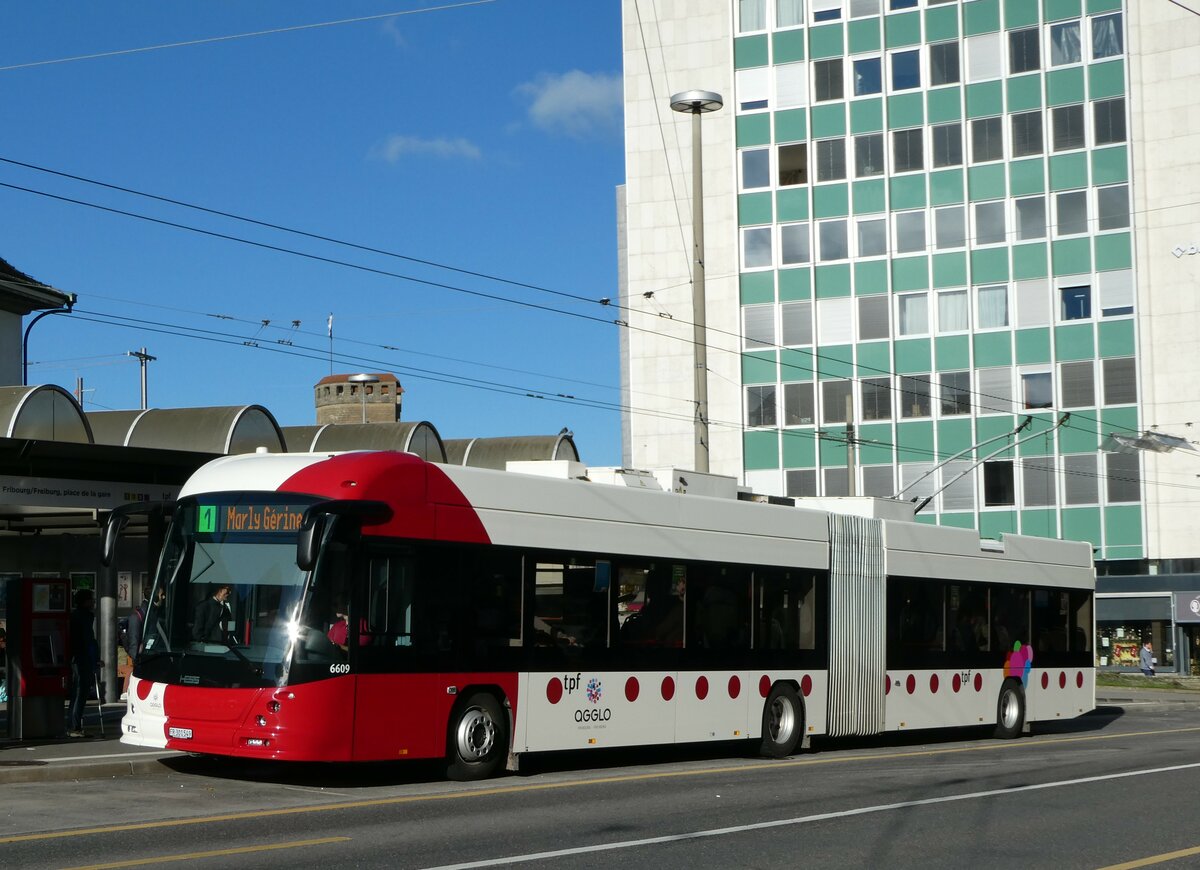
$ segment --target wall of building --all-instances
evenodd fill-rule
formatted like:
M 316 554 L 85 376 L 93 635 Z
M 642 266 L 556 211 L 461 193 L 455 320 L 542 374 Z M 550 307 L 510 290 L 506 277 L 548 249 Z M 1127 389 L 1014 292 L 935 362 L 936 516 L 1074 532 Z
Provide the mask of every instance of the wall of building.
M 20 385 L 22 381 L 21 358 L 22 336 L 22 316 L 0 309 L 0 385 Z

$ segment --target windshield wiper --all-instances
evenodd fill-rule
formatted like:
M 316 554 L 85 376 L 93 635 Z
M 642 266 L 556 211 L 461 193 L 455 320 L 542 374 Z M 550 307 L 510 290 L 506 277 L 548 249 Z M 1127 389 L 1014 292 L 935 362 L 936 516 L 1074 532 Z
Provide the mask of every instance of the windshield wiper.
M 263 668 L 254 663 L 240 651 L 235 641 L 225 639 L 220 642 L 228 648 L 249 670 L 255 676 L 261 678 L 263 674 Z

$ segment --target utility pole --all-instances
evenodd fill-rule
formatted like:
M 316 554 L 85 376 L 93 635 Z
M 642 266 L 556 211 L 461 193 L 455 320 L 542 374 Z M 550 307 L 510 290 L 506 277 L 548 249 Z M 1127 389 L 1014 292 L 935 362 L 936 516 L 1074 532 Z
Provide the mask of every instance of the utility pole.
M 148 406 L 147 367 L 148 362 L 154 361 L 158 358 L 147 353 L 147 348 L 144 346 L 137 351 L 131 351 L 127 352 L 127 356 L 135 357 L 139 360 L 140 370 L 141 409 L 146 410 Z

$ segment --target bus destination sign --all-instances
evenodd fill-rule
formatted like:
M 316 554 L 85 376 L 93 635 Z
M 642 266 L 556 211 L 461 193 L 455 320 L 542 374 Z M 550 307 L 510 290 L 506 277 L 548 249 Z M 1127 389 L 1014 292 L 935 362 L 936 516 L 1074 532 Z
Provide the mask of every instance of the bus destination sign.
M 198 507 L 197 520 L 197 533 L 293 533 L 300 530 L 305 509 L 299 506 L 279 504 L 238 504 L 234 505 L 202 505 Z

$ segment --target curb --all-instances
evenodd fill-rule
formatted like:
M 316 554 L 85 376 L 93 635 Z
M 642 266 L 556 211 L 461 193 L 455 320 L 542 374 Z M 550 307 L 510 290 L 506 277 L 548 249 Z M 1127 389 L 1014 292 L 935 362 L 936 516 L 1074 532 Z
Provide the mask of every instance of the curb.
M 15 783 L 66 782 L 112 778 L 144 774 L 162 774 L 170 771 L 162 762 L 185 756 L 178 752 L 154 753 L 142 758 L 116 760 L 101 760 L 69 763 L 52 761 L 24 763 L 17 766 L 0 767 L 0 785 Z

